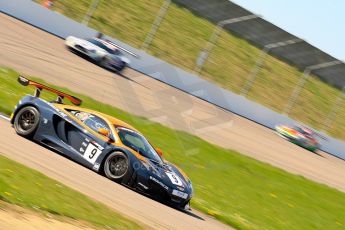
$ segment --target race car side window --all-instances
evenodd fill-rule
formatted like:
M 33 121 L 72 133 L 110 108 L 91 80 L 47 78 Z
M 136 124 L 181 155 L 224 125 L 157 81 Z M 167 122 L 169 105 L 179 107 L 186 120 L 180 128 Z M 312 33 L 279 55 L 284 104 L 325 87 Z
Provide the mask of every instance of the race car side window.
M 110 53 L 113 53 L 113 49 L 112 49 L 98 40 L 93 38 L 89 39 L 86 40 L 101 48 L 105 50 Z
M 106 121 L 96 115 L 88 113 L 83 111 L 72 110 L 70 111 L 69 111 L 72 115 L 82 122 L 91 129 L 96 132 L 98 132 L 99 129 L 102 128 L 109 130 L 110 134 L 111 135 L 112 135 L 110 130 L 111 130 Z
M 115 55 L 119 55 L 118 56 L 122 55 L 121 51 L 117 49 L 114 49 L 112 53 Z

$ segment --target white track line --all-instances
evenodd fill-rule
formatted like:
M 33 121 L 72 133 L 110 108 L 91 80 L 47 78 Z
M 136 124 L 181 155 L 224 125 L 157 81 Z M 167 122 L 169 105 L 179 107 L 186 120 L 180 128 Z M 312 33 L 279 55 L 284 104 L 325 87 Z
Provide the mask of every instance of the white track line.
M 1 114 L 0 113 L 0 117 L 8 121 L 10 121 L 10 118 Z

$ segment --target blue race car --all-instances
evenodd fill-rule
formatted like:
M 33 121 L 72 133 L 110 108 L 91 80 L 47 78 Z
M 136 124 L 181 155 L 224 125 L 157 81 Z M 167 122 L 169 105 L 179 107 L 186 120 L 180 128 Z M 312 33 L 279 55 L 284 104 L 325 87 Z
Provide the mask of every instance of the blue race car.
M 183 171 L 163 158 L 161 150 L 152 146 L 140 132 L 130 125 L 118 119 L 96 111 L 79 107 L 82 101 L 77 98 L 20 76 L 18 80 L 24 86 L 30 85 L 37 88 L 34 96 L 27 95 L 20 100 L 11 116 L 11 122 L 17 134 L 44 145 L 101 174 L 114 181 L 125 185 L 179 208 L 185 209 L 189 208 L 189 203 L 193 195 L 193 190 L 191 181 Z M 39 97 L 42 90 L 46 90 L 55 93 L 57 97 L 56 101 L 48 102 Z M 63 99 L 68 99 L 74 106 L 62 104 Z

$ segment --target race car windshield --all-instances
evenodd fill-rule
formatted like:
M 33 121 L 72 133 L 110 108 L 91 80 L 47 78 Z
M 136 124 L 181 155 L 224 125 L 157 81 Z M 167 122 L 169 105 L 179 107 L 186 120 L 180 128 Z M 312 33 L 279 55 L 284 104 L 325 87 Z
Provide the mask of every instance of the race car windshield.
M 105 50 L 109 53 L 111 54 L 114 53 L 114 50 L 108 47 L 98 40 L 97 40 L 93 38 L 89 38 L 91 39 L 86 39 L 87 41 Z
M 116 128 L 120 139 L 123 144 L 137 152 L 143 156 L 159 163 L 163 163 L 162 160 L 158 154 L 146 139 L 141 135 L 136 132 L 133 131 L 125 128 L 119 127 Z
M 298 131 L 300 133 L 307 135 L 313 135 L 313 133 L 309 132 L 306 131 L 299 126 L 294 126 L 294 128 L 293 126 L 294 130 Z

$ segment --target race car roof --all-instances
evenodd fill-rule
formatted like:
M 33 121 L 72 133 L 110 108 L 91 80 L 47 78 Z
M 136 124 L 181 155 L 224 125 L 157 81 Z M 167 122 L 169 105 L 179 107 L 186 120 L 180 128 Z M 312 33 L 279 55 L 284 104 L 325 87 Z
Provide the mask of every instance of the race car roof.
M 127 128 L 137 132 L 140 133 L 139 131 L 132 126 L 125 122 L 121 120 L 106 114 L 93 110 L 85 108 L 74 106 L 62 104 L 56 104 L 55 106 L 59 108 L 61 108 L 69 110 L 75 110 L 82 111 L 96 115 L 108 120 L 109 122 L 110 123 L 115 126 L 119 126 Z
M 102 114 L 103 116 L 107 118 L 110 122 L 111 123 L 116 126 L 119 126 L 130 129 L 139 133 L 140 133 L 139 131 L 132 126 L 127 123 L 123 121 L 118 119 L 106 114 Z
M 108 48 L 112 50 L 117 50 L 118 48 L 118 47 L 114 45 L 114 44 L 107 40 L 96 38 L 93 39 L 97 41 L 98 41 L 104 45 Z

